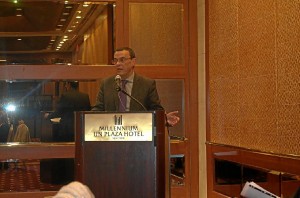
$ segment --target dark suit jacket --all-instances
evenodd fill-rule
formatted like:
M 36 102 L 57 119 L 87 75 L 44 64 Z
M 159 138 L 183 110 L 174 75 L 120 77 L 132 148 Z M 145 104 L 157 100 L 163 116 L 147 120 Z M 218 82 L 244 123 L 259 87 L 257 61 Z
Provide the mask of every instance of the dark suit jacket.
M 144 106 L 148 111 L 159 110 L 163 109 L 162 105 L 161 107 L 159 96 L 156 88 L 156 84 L 155 80 L 151 79 L 138 75 L 135 73 L 133 81 L 132 91 L 131 92 L 131 96 L 135 98 L 144 105 Z M 100 89 L 98 93 L 96 103 L 92 110 L 99 111 L 118 111 L 119 103 L 118 93 L 116 90 L 116 84 L 113 76 L 103 80 L 100 86 Z M 131 98 L 130 105 L 130 111 L 144 111 L 143 107 L 132 99 Z
M 60 131 L 60 139 L 62 140 L 55 140 L 58 141 L 74 141 L 74 111 L 88 111 L 91 109 L 90 102 L 88 94 L 80 92 L 76 90 L 71 90 L 62 94 L 57 105 L 56 111 L 55 111 L 48 116 L 49 119 L 57 117 L 61 117 L 60 126 L 61 124 Z
M 8 136 L 9 132 L 9 128 L 10 128 L 9 124 L 5 123 L 3 123 L 0 127 L 0 143 L 6 143 L 7 141 Z

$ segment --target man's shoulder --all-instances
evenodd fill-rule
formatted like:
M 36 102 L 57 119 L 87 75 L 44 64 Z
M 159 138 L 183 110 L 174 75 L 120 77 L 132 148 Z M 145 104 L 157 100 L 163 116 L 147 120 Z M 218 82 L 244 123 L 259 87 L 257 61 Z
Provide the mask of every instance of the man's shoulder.
M 69 97 L 86 96 L 87 95 L 88 97 L 88 94 L 77 90 L 71 90 L 73 91 L 69 91 L 62 94 L 62 96 L 66 97 L 70 96 Z
M 137 74 L 135 74 L 134 81 L 138 82 L 142 82 L 153 83 L 155 80 L 151 78 Z
M 104 78 L 103 77 L 102 82 L 110 82 L 114 81 L 115 77 L 116 76 L 110 76 L 108 77 Z
M 137 74 L 135 74 L 134 78 L 138 80 L 152 81 L 154 80 L 154 79 L 147 77 L 143 75 Z

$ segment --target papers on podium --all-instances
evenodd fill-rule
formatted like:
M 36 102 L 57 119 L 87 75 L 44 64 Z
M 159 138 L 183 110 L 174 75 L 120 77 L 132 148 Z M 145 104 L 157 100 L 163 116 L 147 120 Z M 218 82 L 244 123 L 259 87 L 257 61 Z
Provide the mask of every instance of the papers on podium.
M 56 123 L 60 123 L 61 118 L 59 117 L 58 118 L 54 118 L 50 119 L 52 121 L 50 122 Z
M 255 183 L 253 182 L 246 182 L 246 183 L 241 193 L 241 197 L 242 196 L 246 198 L 281 198 L 277 196 L 266 190 Z

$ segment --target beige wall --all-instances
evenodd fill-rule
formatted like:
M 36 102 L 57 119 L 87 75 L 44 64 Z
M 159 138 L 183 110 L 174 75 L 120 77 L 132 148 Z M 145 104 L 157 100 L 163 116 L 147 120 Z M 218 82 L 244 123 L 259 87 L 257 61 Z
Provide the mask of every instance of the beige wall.
M 282 154 L 291 154 L 300 155 L 300 46 L 300 14 L 299 10 L 300 4 L 299 0 L 258 0 L 254 1 L 244 0 L 210 0 L 208 12 L 209 24 L 209 52 L 210 126 L 210 141 L 217 143 Z
M 223 144 L 282 154 L 291 154 L 300 155 L 300 46 L 300 14 L 299 10 L 300 4 L 299 0 L 207 0 L 209 9 L 205 10 L 209 23 L 208 29 L 209 33 L 208 41 L 209 47 L 205 50 L 209 54 L 208 58 L 209 86 L 209 125 L 208 141 Z M 199 41 L 198 45 L 199 51 L 199 120 L 200 174 L 199 179 L 200 197 L 207 197 L 203 192 L 203 186 L 206 179 L 204 154 L 205 130 L 205 92 L 203 87 L 205 74 L 204 59 L 205 59 L 203 27 L 204 20 L 203 5 L 205 0 L 198 0 L 198 35 Z

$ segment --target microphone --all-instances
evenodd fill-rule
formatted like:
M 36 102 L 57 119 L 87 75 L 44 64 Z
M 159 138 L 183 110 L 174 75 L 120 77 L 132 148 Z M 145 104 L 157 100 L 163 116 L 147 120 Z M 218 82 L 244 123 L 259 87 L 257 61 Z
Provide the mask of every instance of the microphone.
M 116 91 L 121 92 L 128 96 L 129 97 L 137 103 L 146 111 L 147 111 L 146 107 L 139 101 L 128 93 L 123 89 L 121 87 L 121 77 L 120 75 L 116 75 L 115 79 L 116 87 L 115 86 Z
M 120 75 L 116 75 L 115 78 L 116 88 L 115 86 L 116 91 L 121 91 L 121 76 Z

